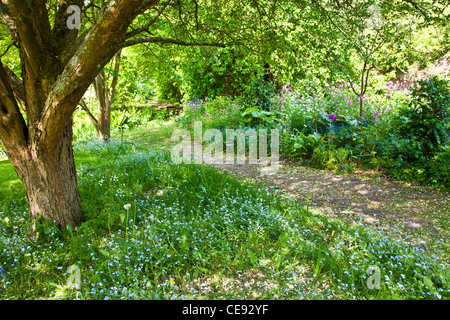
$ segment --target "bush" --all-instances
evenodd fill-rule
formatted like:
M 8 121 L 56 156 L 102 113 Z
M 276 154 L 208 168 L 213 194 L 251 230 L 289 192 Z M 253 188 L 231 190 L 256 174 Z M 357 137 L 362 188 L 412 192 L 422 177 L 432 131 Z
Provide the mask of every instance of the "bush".
M 253 79 L 253 80 L 247 89 L 246 94 L 244 100 L 247 107 L 256 107 L 265 111 L 270 111 L 273 107 L 274 103 L 273 102 L 272 97 L 275 91 L 275 88 L 272 82 L 265 81 L 264 76 L 260 76 Z
M 281 135 L 281 141 L 280 145 L 281 153 L 287 158 L 293 161 L 304 161 L 309 162 L 309 159 L 313 156 L 314 150 L 318 147 L 323 143 L 324 137 L 317 133 L 306 135 L 304 133 L 294 130 L 295 133 L 287 131 L 284 131 Z
M 435 155 L 432 160 L 428 165 L 430 174 L 430 179 L 429 183 L 433 185 L 442 186 L 442 189 L 446 190 L 450 190 L 450 146 L 446 146 L 443 150 Z
M 450 132 L 450 111 L 449 107 L 450 99 L 449 82 L 433 76 L 430 80 L 419 81 L 412 91 L 412 98 L 409 106 L 399 108 L 397 115 L 392 123 L 392 127 L 384 144 L 383 157 L 388 164 L 388 171 L 394 178 L 409 181 L 414 181 L 439 187 L 447 190 L 450 186 L 448 173 L 449 157 L 448 143 Z
M 182 76 L 182 82 L 181 89 L 184 99 L 188 101 L 197 98 L 203 99 L 208 98 L 215 98 L 219 96 L 237 96 L 244 95 L 251 86 L 253 80 L 261 68 L 257 63 L 253 56 L 241 48 L 228 47 L 224 48 L 209 48 L 205 50 L 192 47 L 184 49 L 184 57 L 180 65 L 180 72 Z
M 447 143 L 450 132 L 449 121 L 450 123 L 450 97 L 449 82 L 434 77 L 429 80 L 419 81 L 412 91 L 412 99 L 410 105 L 399 109 L 398 116 L 393 124 L 393 131 L 399 136 L 413 143 L 415 147 L 414 155 L 407 160 L 414 161 L 418 153 L 426 158 L 430 157 L 443 145 Z M 403 154 L 403 149 L 398 151 Z
M 227 128 L 237 128 L 241 126 L 242 122 L 241 107 L 235 99 L 227 97 L 218 97 L 214 99 L 205 98 L 207 99 L 201 100 L 196 98 L 188 103 L 184 104 L 183 112 L 176 120 L 178 125 L 189 130 L 193 130 L 193 125 L 195 121 L 202 121 L 202 126 L 204 130 L 211 128 L 215 128 L 223 131 Z

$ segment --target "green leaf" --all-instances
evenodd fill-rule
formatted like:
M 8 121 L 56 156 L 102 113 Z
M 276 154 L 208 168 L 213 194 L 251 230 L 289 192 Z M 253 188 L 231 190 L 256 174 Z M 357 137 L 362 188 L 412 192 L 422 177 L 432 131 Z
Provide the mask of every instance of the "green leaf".
M 107 251 L 103 249 L 99 249 L 99 252 L 103 254 L 104 256 L 109 257 L 110 255 L 111 254 Z
M 52 232 L 52 228 L 50 226 L 46 226 L 45 228 L 44 226 L 44 233 L 48 235 L 49 234 Z
M 287 245 L 288 237 L 285 233 L 284 233 L 280 235 L 280 243 L 281 247 L 285 247 Z
M 119 239 L 118 243 L 120 248 L 122 249 L 126 249 L 127 248 L 127 244 L 126 241 L 125 241 L 121 239 Z
M 431 279 L 427 277 L 424 277 L 424 284 L 431 290 L 429 291 L 433 291 L 435 290 L 434 285 Z
M 96 274 L 94 275 L 89 279 L 93 282 L 98 282 L 102 279 L 101 278 L 99 274 Z

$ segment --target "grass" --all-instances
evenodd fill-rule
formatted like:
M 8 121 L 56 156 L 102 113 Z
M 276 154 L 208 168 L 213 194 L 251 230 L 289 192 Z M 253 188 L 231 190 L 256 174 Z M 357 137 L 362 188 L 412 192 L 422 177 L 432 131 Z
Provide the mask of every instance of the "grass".
M 175 123 L 172 121 L 159 121 L 155 120 L 151 122 L 150 127 L 139 127 L 135 129 L 124 132 L 124 139 L 138 143 L 143 146 L 157 150 L 162 151 L 169 151 L 171 146 L 178 142 L 171 142 L 171 137 L 173 132 L 176 127 Z
M 41 237 L 36 241 L 28 239 L 29 216 L 24 193 L 11 165 L 6 161 L 0 162 L 0 267 L 0 299 L 322 299 L 439 299 L 450 298 L 449 258 L 430 253 L 412 238 L 395 230 L 389 237 L 360 226 L 350 226 L 313 210 L 294 204 L 253 185 L 243 182 L 209 167 L 183 164 L 174 165 L 167 152 L 173 125 L 166 123 L 149 129 L 139 128 L 124 133 L 124 139 L 105 144 L 94 141 L 81 141 L 74 143 L 80 193 L 86 220 L 78 229 L 60 230 L 50 224 L 44 224 L 40 230 Z M 366 272 L 371 265 L 380 269 L 380 289 L 368 289 L 367 282 L 372 275 Z M 79 287 L 71 285 L 73 279 L 81 281 Z M 70 273 L 74 265 L 76 272 Z

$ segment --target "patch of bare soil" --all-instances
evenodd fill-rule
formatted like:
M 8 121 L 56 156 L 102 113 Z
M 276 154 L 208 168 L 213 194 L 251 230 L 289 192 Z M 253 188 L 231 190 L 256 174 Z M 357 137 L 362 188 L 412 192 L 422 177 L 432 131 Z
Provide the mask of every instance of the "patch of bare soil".
M 309 168 L 290 163 L 281 162 L 276 174 L 266 175 L 261 175 L 262 166 L 246 164 L 215 165 L 218 169 L 223 170 L 241 179 L 249 180 L 298 203 L 321 211 L 333 217 L 339 217 L 352 223 L 368 225 L 378 229 L 388 229 L 394 226 L 406 232 L 417 232 L 431 240 L 442 240 L 448 237 L 450 214 L 450 199 L 449 194 L 415 184 L 392 181 L 383 176 L 373 178 L 354 173 L 350 174 L 340 175 L 327 171 Z

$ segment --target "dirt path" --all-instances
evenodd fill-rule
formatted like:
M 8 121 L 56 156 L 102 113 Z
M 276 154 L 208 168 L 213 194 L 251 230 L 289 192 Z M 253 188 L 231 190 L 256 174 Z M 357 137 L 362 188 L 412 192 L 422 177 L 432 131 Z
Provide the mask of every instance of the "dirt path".
M 294 164 L 281 161 L 278 172 L 273 175 L 260 175 L 261 167 L 257 165 L 215 165 L 220 169 L 228 172 L 241 179 L 248 179 L 271 191 L 280 193 L 283 197 L 292 199 L 298 203 L 321 211 L 331 216 L 347 220 L 351 223 L 362 224 L 381 230 L 394 231 L 398 230 L 414 235 L 432 244 L 436 242 L 443 243 L 444 250 L 450 254 L 450 194 L 441 192 L 415 184 L 392 181 L 382 176 L 375 178 L 369 177 L 360 173 L 338 175 L 328 171 L 309 168 Z M 152 136 L 151 140 L 168 151 L 173 144 L 170 140 L 175 124 L 167 123 L 152 132 L 139 132 L 135 134 L 142 139 L 141 135 Z
M 274 192 L 278 192 L 284 197 L 292 199 L 300 204 L 315 208 L 332 216 L 346 219 L 351 223 L 364 224 L 379 229 L 390 229 L 395 228 L 404 232 L 413 233 L 430 241 L 444 241 L 449 239 L 450 219 L 450 195 L 433 189 L 413 184 L 392 181 L 382 176 L 373 178 L 359 174 L 352 174 L 338 175 L 328 171 L 313 169 L 289 163 L 282 162 L 277 173 L 272 175 L 260 175 L 261 166 L 248 164 L 238 165 L 215 165 L 220 169 L 225 171 L 241 179 L 249 179 Z

